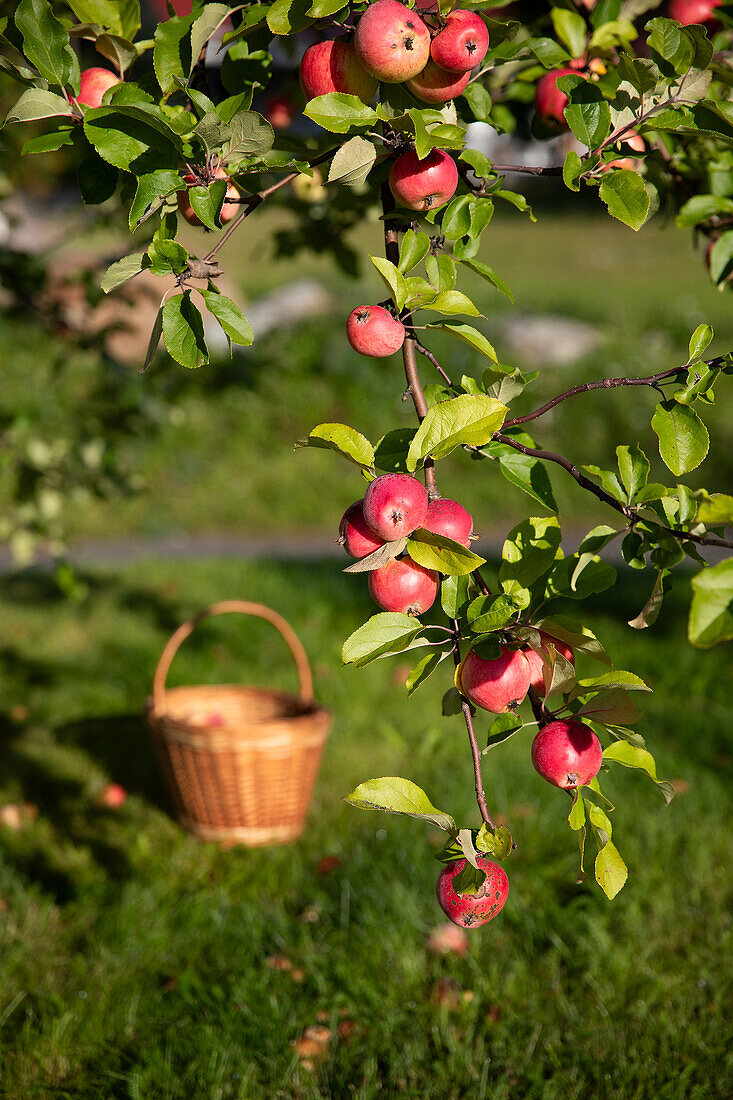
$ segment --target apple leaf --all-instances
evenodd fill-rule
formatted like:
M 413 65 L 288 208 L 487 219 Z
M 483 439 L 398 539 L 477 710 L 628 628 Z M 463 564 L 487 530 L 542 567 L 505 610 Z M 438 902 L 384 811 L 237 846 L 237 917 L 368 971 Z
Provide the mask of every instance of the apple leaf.
M 501 426 L 508 410 L 501 402 L 483 395 L 462 395 L 456 398 L 442 402 L 429 409 L 413 439 L 408 452 L 407 463 L 409 471 L 414 471 L 420 461 L 428 457 L 443 458 L 457 447 L 463 445 L 484 446 Z
M 347 638 L 342 647 L 342 659 L 345 664 L 352 664 L 359 668 L 385 655 L 402 651 L 408 647 L 421 631 L 422 625 L 416 618 L 405 614 L 384 612 L 373 616 L 363 624 Z
M 450 815 L 434 807 L 425 792 L 418 786 L 409 780 L 399 777 L 383 777 L 363 782 L 348 796 L 344 800 L 355 807 L 377 809 L 392 813 L 402 814 L 427 821 L 455 836 L 457 832 L 455 821 Z
M 673 784 L 658 780 L 655 760 L 651 753 L 643 747 L 636 746 L 624 740 L 614 742 L 603 751 L 603 761 L 613 761 L 630 768 L 640 769 L 646 772 L 658 787 L 667 805 L 675 795 Z
M 693 409 L 688 406 L 679 404 L 673 400 L 666 400 L 657 405 L 650 425 L 659 439 L 659 451 L 662 459 L 676 477 L 696 469 L 707 455 L 709 446 L 709 437 L 706 427 Z
M 321 448 L 334 450 L 355 464 L 367 470 L 373 468 L 374 462 L 374 450 L 369 440 L 356 430 L 344 424 L 332 423 L 325 423 L 317 426 L 312 430 L 308 437 L 296 443 L 296 448 L 300 446 Z

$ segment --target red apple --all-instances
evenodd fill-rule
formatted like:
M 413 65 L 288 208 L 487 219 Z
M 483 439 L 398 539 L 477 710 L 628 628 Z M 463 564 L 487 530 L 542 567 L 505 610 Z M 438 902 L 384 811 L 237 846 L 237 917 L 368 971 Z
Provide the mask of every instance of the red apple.
M 538 83 L 535 95 L 535 108 L 538 116 L 544 124 L 553 129 L 560 130 L 568 128 L 564 112 L 568 102 L 568 96 L 557 88 L 557 80 L 564 76 L 577 74 L 577 69 L 567 67 L 547 72 Z
M 698 24 L 711 28 L 717 26 L 717 22 L 712 18 L 714 9 L 721 5 L 724 0 L 670 0 L 668 10 L 669 17 L 677 21 L 684 26 Z
M 374 305 L 356 307 L 347 318 L 346 332 L 348 341 L 353 349 L 363 355 L 374 357 L 386 357 L 398 351 L 404 343 L 405 331 L 403 324 L 384 307 Z
M 623 137 L 619 139 L 618 145 L 624 144 L 636 152 L 643 153 L 646 151 L 646 144 L 644 138 L 633 130 L 626 133 Z M 637 170 L 641 163 L 639 159 L 630 156 L 626 156 L 607 163 L 603 166 L 603 170 L 607 170 L 611 168 L 631 170 Z
M 369 591 L 375 602 L 383 611 L 420 615 L 431 607 L 437 595 L 439 580 L 437 572 L 423 568 L 408 557 L 391 560 L 379 568 L 369 573 Z
M 386 541 L 396 540 L 409 535 L 423 524 L 427 514 L 428 504 L 427 492 L 421 482 L 407 474 L 393 473 L 379 476 L 369 484 L 364 496 L 363 511 L 366 522 L 374 533 Z
M 420 211 L 438 208 L 448 202 L 455 192 L 458 184 L 458 171 L 454 160 L 443 150 L 433 149 L 423 160 L 419 160 L 414 150 L 404 153 L 395 160 L 389 173 L 389 185 L 394 197 L 401 205 L 413 210 Z
M 374 78 L 387 83 L 402 83 L 417 75 L 425 66 L 430 55 L 430 32 L 421 17 L 396 0 L 377 0 L 369 6 L 361 17 L 356 29 L 354 45 L 361 64 Z
M 541 698 L 545 695 L 544 677 L 543 676 L 544 664 L 542 656 L 529 646 L 522 649 L 529 664 L 531 677 L 530 685 Z M 543 652 L 547 657 L 547 644 L 551 643 L 560 654 L 574 665 L 575 661 L 573 649 L 565 643 L 540 630 L 540 639 Z
M 274 129 L 286 129 L 291 125 L 297 111 L 297 109 L 291 98 L 285 95 L 272 95 L 265 101 L 264 114 Z
M 453 10 L 448 14 L 445 25 L 434 38 L 431 45 L 431 55 L 436 64 L 442 69 L 457 73 L 468 72 L 480 63 L 485 56 L 489 45 L 489 35 L 486 25 L 477 13 L 463 10 Z
M 525 653 L 520 650 L 514 651 L 504 648 L 499 657 L 492 660 L 483 659 L 473 652 L 469 653 L 460 666 L 459 675 L 459 691 L 474 705 L 495 714 L 506 713 L 522 702 L 526 696 L 529 688 L 531 672 Z
M 367 104 L 371 100 L 377 89 L 377 81 L 361 65 L 352 44 L 341 39 L 319 42 L 309 47 L 304 53 L 300 66 L 300 81 L 303 92 L 307 100 L 326 94 L 337 92 L 355 95 Z
M 101 67 L 93 67 L 83 71 L 81 75 L 80 92 L 76 98 L 78 102 L 92 108 L 97 108 L 101 106 L 104 93 L 110 88 L 122 82 L 115 73 Z
M 471 515 L 462 505 L 455 501 L 443 498 L 429 502 L 426 518 L 422 526 L 428 531 L 448 537 L 469 547 L 473 530 L 473 520 Z
M 508 878 L 502 867 L 484 855 L 479 854 L 477 860 L 480 869 L 486 872 L 486 878 L 476 894 L 458 894 L 453 887 L 453 880 L 465 867 L 467 863 L 466 859 L 459 859 L 445 865 L 438 876 L 436 887 L 438 901 L 443 911 L 453 923 L 464 928 L 476 928 L 488 922 L 498 915 L 507 900 L 508 890 Z
M 377 550 L 380 546 L 384 545 L 384 540 L 378 537 L 369 527 L 363 515 L 363 499 L 353 503 L 345 512 L 339 527 L 339 542 L 350 556 L 357 559 L 363 558 Z
M 464 91 L 470 80 L 470 72 L 459 74 L 442 69 L 431 58 L 421 72 L 415 77 L 406 82 L 407 87 L 413 95 L 425 102 L 443 104 L 459 95 Z
M 542 727 L 534 739 L 531 750 L 532 762 L 538 774 L 552 784 L 564 789 L 588 784 L 598 772 L 602 763 L 602 747 L 596 734 L 586 725 L 578 721 L 556 720 Z
M 177 198 L 179 211 L 182 217 L 192 226 L 200 226 L 202 223 L 192 208 L 187 191 L 179 191 Z M 233 219 L 240 212 L 240 205 L 235 202 L 229 203 L 225 201 L 222 206 L 220 217 L 221 224 L 225 224 Z M 230 183 L 227 189 L 225 198 L 240 199 L 240 194 L 234 185 Z M 215 179 L 224 179 L 228 178 L 223 168 L 219 165 L 215 174 Z M 186 173 L 184 177 L 185 182 L 190 185 L 196 185 L 196 178 L 190 173 Z
M 120 784 L 112 783 L 106 786 L 100 794 L 99 801 L 104 805 L 110 808 L 118 808 L 124 804 L 127 798 L 127 792 Z

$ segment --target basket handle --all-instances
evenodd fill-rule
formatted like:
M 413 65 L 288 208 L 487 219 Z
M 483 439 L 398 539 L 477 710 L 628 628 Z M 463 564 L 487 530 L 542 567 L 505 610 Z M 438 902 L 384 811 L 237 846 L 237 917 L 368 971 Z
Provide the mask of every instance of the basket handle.
M 284 618 L 266 606 L 258 603 L 236 600 L 216 602 L 182 624 L 174 633 L 166 644 L 156 667 L 153 680 L 153 703 L 154 711 L 160 713 L 165 710 L 165 687 L 167 675 L 174 657 L 183 642 L 201 622 L 211 617 L 228 613 L 239 613 L 258 617 L 271 623 L 279 632 L 288 646 L 294 659 L 298 673 L 300 697 L 307 703 L 311 702 L 313 695 L 313 686 L 311 669 L 305 650 L 294 630 Z

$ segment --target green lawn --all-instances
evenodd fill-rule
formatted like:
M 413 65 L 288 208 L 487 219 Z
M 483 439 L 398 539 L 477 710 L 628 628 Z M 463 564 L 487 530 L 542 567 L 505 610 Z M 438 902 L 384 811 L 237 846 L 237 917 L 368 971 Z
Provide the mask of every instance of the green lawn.
M 12 1100 L 115 1098 L 170 1100 L 404 1096 L 422 1100 L 619 1097 L 624 1100 L 728 1098 L 733 1091 L 730 1045 L 731 929 L 730 659 L 725 650 L 691 651 L 684 639 L 683 592 L 668 601 L 654 629 L 637 635 L 622 624 L 642 605 L 648 583 L 635 575 L 591 607 L 590 621 L 618 663 L 645 676 L 654 686 L 640 725 L 664 775 L 682 789 L 668 809 L 646 777 L 620 769 L 603 781 L 616 806 L 614 836 L 630 867 L 629 883 L 613 903 L 594 886 L 574 886 L 576 848 L 565 820 L 568 799 L 540 781 L 530 766 L 528 738 L 517 738 L 485 760 L 490 807 L 508 818 L 519 848 L 508 864 L 510 899 L 495 923 L 472 933 L 469 954 L 439 958 L 426 951 L 426 935 L 442 919 L 434 895 L 436 837 L 421 823 L 353 810 L 339 799 L 361 780 L 379 774 L 407 774 L 464 824 L 476 824 L 469 755 L 460 718 L 440 719 L 437 675 L 409 702 L 391 661 L 360 671 L 339 668 L 339 644 L 370 610 L 364 582 L 326 565 L 204 562 L 147 564 L 88 577 L 90 596 L 79 604 L 66 603 L 43 577 L 19 576 L 2 588 L 3 754 L 0 803 L 34 803 L 39 815 L 17 830 L 0 824 L 2 1094 Z M 212 600 L 237 595 L 266 601 L 292 619 L 313 658 L 319 697 L 334 710 L 334 723 L 307 829 L 297 845 L 265 851 L 221 850 L 185 836 L 167 815 L 145 732 L 138 717 L 162 643 L 183 617 Z M 270 628 L 229 619 L 211 623 L 188 640 L 173 671 L 174 683 L 239 680 L 291 687 L 294 674 Z M 301 1067 L 293 1043 L 314 1023 L 341 1032 L 312 1072 Z M 99 807 L 97 794 L 110 779 L 125 785 L 131 797 L 118 811 Z M 326 875 L 317 871 L 325 855 L 342 861 Z M 287 957 L 294 970 L 272 969 L 272 957 Z

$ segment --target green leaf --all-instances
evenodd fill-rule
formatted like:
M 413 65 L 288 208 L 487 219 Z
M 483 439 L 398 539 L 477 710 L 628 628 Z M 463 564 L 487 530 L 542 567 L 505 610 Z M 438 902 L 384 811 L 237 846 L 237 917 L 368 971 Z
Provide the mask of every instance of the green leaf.
M 312 0 L 276 0 L 270 6 L 266 17 L 268 26 L 273 34 L 287 36 L 294 32 L 302 31 L 310 22 L 306 14 Z
M 95 23 L 106 28 L 114 33 L 130 39 L 134 37 L 141 24 L 139 0 L 69 0 L 69 6 L 76 15 L 81 23 Z
M 563 616 L 555 616 L 554 618 L 541 620 L 537 623 L 537 627 L 552 637 L 564 642 L 577 652 L 581 652 L 594 659 L 611 667 L 612 663 L 594 633 L 587 627 Z
M 357 96 L 339 92 L 318 96 L 308 102 L 303 113 L 320 127 L 333 133 L 346 133 L 350 130 L 373 126 L 377 120 L 376 112 L 370 107 L 362 102 Z
M 733 639 L 733 558 L 729 558 L 714 566 L 705 568 L 692 579 L 693 595 L 689 616 L 688 635 L 692 644 L 700 648 L 710 648 L 720 642 Z
M 708 526 L 733 526 L 733 496 L 720 493 L 710 494 L 697 508 L 696 520 Z
M 180 88 L 177 79 L 185 85 L 194 63 L 191 52 L 190 30 L 196 20 L 195 14 L 184 17 L 174 17 L 158 23 L 154 33 L 155 44 L 153 54 L 153 61 L 156 77 L 164 95 L 168 95 Z
M 73 145 L 77 130 L 69 128 L 60 130 L 28 139 L 24 144 L 21 152 L 23 156 L 27 155 L 40 154 L 54 152 L 63 147 Z
M 111 34 L 102 34 L 96 39 L 95 46 L 98 52 L 110 61 L 117 69 L 122 76 L 137 59 L 138 54 L 134 44 L 123 37 Z
M 467 614 L 472 632 L 480 634 L 492 632 L 502 628 L 514 618 L 522 608 L 523 601 L 522 594 L 527 591 L 523 589 L 515 592 L 510 595 L 504 593 L 479 597 L 470 604 Z
M 640 691 L 651 692 L 651 688 L 646 684 L 642 678 L 635 674 L 626 670 L 615 670 L 596 677 L 579 680 L 577 684 L 577 694 L 586 694 L 591 690 L 599 690 L 612 687 L 620 687 L 630 691 L 636 690 Z
M 569 95 L 569 102 L 564 111 L 565 118 L 575 137 L 591 151 L 595 150 L 609 134 L 611 127 L 611 113 L 609 104 L 603 97 L 598 86 L 585 80 L 578 74 L 560 77 L 557 83 L 557 88 Z
M 455 715 L 462 712 L 463 704 L 462 698 L 456 687 L 451 687 L 444 695 L 442 700 L 441 709 L 442 716 L 446 717 Z
M 108 294 L 134 277 L 149 266 L 149 259 L 146 253 L 140 253 L 127 256 L 112 264 L 105 273 L 100 284 L 103 291 Z
M 522 723 L 521 719 L 511 712 L 496 715 L 489 728 L 486 747 L 482 751 L 483 755 L 487 752 L 511 738 L 517 732 L 522 728 Z
M 461 544 L 445 536 L 423 529 L 418 529 L 412 533 L 408 540 L 407 551 L 412 560 L 425 568 L 436 570 L 444 574 L 457 576 L 468 574 L 485 563 L 485 560 Z
M 473 259 L 467 259 L 461 261 L 470 269 L 480 275 L 489 282 L 513 304 L 514 302 L 514 296 L 505 282 L 487 265 L 481 261 Z
M 254 333 L 251 325 L 239 307 L 229 298 L 215 291 L 201 290 L 200 293 L 210 313 L 216 318 L 227 337 L 231 342 L 241 346 L 250 346 L 254 340 Z
M 163 119 L 158 110 L 141 105 L 118 106 L 110 105 L 86 111 L 84 122 L 84 131 L 88 139 L 103 159 L 118 168 L 130 171 L 139 176 L 166 168 L 177 169 L 180 160 L 181 140 Z
M 375 449 L 374 463 L 377 469 L 389 472 L 407 472 L 407 457 L 410 445 L 416 432 L 414 428 L 400 428 L 388 432 L 378 443 Z
M 471 207 L 473 196 L 465 194 L 456 197 L 446 206 L 443 212 L 441 224 L 441 230 L 448 239 L 455 240 L 467 234 L 471 225 Z
M 409 471 L 414 471 L 420 461 L 431 456 L 436 460 L 444 457 L 457 447 L 463 445 L 483 446 L 501 426 L 508 410 L 506 406 L 492 398 L 475 395 L 463 395 L 434 406 L 428 411 L 416 433 L 409 450 L 407 463 Z
M 477 867 L 475 867 L 467 860 L 463 869 L 457 874 L 453 878 L 451 883 L 454 891 L 460 896 L 469 895 L 475 895 L 482 887 L 487 877 L 486 872 Z
M 569 50 L 573 58 L 578 58 L 585 52 L 587 31 L 585 19 L 577 12 L 568 10 L 563 8 L 553 7 L 551 11 L 551 18 L 556 35 Z
M 456 823 L 450 815 L 434 807 L 425 793 L 420 787 L 408 780 L 398 777 L 383 777 L 362 783 L 350 795 L 345 797 L 345 801 L 358 808 L 380 809 L 386 812 L 402 814 L 426 821 L 454 835 L 457 833 Z
M 228 123 L 231 133 L 227 160 L 231 162 L 249 156 L 264 156 L 272 147 L 274 143 L 274 131 L 270 123 L 259 113 L 249 110 L 237 111 L 230 119 Z
M 228 186 L 226 180 L 215 180 L 208 186 L 194 186 L 189 189 L 188 194 L 189 201 L 194 212 L 199 219 L 207 228 L 214 229 L 221 228 L 220 217 Z
M 683 75 L 692 67 L 695 51 L 692 42 L 683 29 L 669 18 L 655 18 L 645 25 L 650 32 L 647 41 L 647 46 L 652 52 L 652 56 L 666 76 Z
M 646 220 L 650 209 L 650 199 L 642 178 L 637 172 L 627 169 L 614 169 L 606 172 L 600 187 L 600 197 L 607 206 L 610 214 L 630 227 L 635 231 L 639 230 Z
M 710 253 L 710 275 L 714 283 L 720 284 L 727 278 L 733 269 L 733 231 L 729 231 L 722 234 L 715 243 Z
M 714 330 L 710 324 L 703 323 L 698 326 L 690 338 L 689 347 L 689 355 L 688 362 L 691 363 L 698 359 L 709 345 L 713 338 L 714 334 Z
M 628 877 L 628 870 L 615 845 L 609 841 L 598 852 L 595 862 L 595 874 L 596 880 L 610 901 L 616 896 L 624 885 Z
M 572 808 L 568 817 L 568 821 L 572 830 L 578 831 L 584 826 L 586 818 L 584 801 L 576 788 L 573 794 L 574 799 Z
M 622 688 L 610 688 L 600 692 L 590 701 L 584 704 L 578 713 L 579 717 L 584 716 L 599 722 L 623 725 L 632 725 L 640 716 L 640 712 L 626 690 Z
M 649 598 L 639 614 L 627 623 L 634 629 L 643 629 L 653 625 L 659 615 L 668 584 L 666 583 L 669 573 L 668 569 L 663 569 L 658 572 Z
M 552 511 L 557 513 L 557 504 L 555 500 L 549 475 L 545 465 L 541 460 L 525 455 L 504 444 L 492 444 L 491 453 L 498 457 L 501 473 L 507 481 L 527 494 L 538 503 Z
M 376 160 L 376 149 L 372 142 L 363 137 L 355 136 L 343 145 L 334 156 L 329 168 L 328 177 L 328 182 L 338 182 L 346 185 L 360 184 L 365 182 L 368 175 Z
M 349 636 L 342 646 L 342 659 L 345 664 L 354 664 L 358 669 L 385 655 L 400 652 L 407 648 L 420 632 L 422 627 L 419 621 L 409 615 L 397 613 L 380 613 L 372 617 Z
M 502 563 L 499 570 L 499 579 L 505 592 L 510 593 L 518 587 L 527 588 L 552 567 L 561 541 L 561 532 L 558 520 L 554 517 L 531 517 L 516 526 L 508 535 L 502 550 Z
M 79 92 L 80 70 L 76 55 L 70 44 L 68 32 L 61 21 L 57 19 L 48 0 L 20 0 L 14 15 L 14 22 L 23 39 L 23 52 L 28 60 L 49 83 L 70 89 L 75 95 Z
M 513 843 L 511 834 L 506 826 L 501 825 L 492 829 L 485 821 L 475 836 L 475 847 L 478 851 L 502 861 L 510 855 L 513 849 Z
M 413 229 L 408 229 L 404 234 L 401 241 L 398 268 L 401 273 L 406 274 L 426 257 L 430 249 L 430 237 L 424 233 L 416 234 Z
M 683 204 L 675 220 L 677 228 L 689 228 L 707 221 L 717 215 L 728 215 L 733 214 L 733 199 L 727 197 L 710 194 L 695 195 Z
M 570 149 L 566 155 L 563 167 L 563 181 L 566 187 L 572 191 L 577 192 L 580 190 L 580 180 L 583 170 L 583 165 L 580 157 L 576 150 Z
M 441 659 L 441 653 L 432 653 L 424 657 L 415 665 L 406 678 L 406 687 L 408 696 L 411 697 L 414 693 L 436 668 Z
M 577 556 L 577 563 L 571 579 L 571 589 L 575 592 L 580 577 L 585 568 L 595 559 L 599 551 L 617 536 L 618 532 L 613 528 L 604 525 L 600 525 L 589 532 L 583 539 L 578 549 Z
M 81 160 L 77 168 L 77 180 L 82 200 L 86 204 L 99 204 L 107 200 L 114 194 L 118 181 L 118 173 L 116 169 L 104 161 L 93 150 Z
M 617 574 L 615 568 L 597 556 L 593 556 L 579 574 L 578 567 L 581 558 L 576 554 L 556 561 L 548 578 L 546 586 L 546 597 L 561 595 L 567 598 L 585 599 L 590 595 L 604 591 L 615 584 Z
M 643 748 L 635 746 L 625 741 L 615 741 L 603 751 L 603 760 L 616 762 L 624 766 L 645 771 L 659 788 L 667 805 L 675 795 L 674 787 L 669 783 L 658 780 L 655 760 L 650 752 Z
M 695 469 L 706 457 L 709 446 L 709 437 L 706 427 L 691 407 L 679 404 L 671 399 L 657 404 L 650 426 L 658 437 L 660 456 L 672 473 L 678 476 Z
M 228 16 L 231 9 L 229 4 L 217 4 L 207 3 L 203 11 L 192 25 L 190 39 L 190 53 L 191 57 L 189 69 L 187 74 L 189 78 L 202 50 L 214 32 Z
M 166 169 L 146 174 L 139 177 L 136 192 L 129 213 L 129 226 L 131 233 L 161 205 L 163 198 L 176 191 L 182 186 L 182 182 L 177 172 Z
M 390 292 L 398 311 L 402 310 L 407 299 L 408 290 L 405 278 L 396 266 L 383 257 L 370 255 L 369 258 L 379 273 Z
M 442 292 L 430 303 L 426 303 L 424 307 L 434 312 L 451 315 L 481 316 L 480 312 L 471 300 L 462 292 L 455 290 L 447 290 Z
M 441 607 L 448 618 L 457 619 L 468 600 L 469 577 L 465 574 L 461 576 L 451 575 L 444 577 L 441 584 Z
M 497 356 L 493 347 L 483 334 L 471 326 L 463 323 L 453 322 L 431 322 L 428 327 L 432 329 L 438 329 L 469 345 L 480 352 L 492 361 L 497 363 Z M 433 303 L 430 308 L 436 308 L 436 303 Z
M 6 125 L 40 120 L 52 117 L 70 117 L 72 113 L 70 105 L 62 96 L 52 92 L 37 88 L 28 88 L 10 109 L 5 121 Z
M 203 321 L 201 314 L 191 301 L 191 291 L 184 291 L 184 293 L 170 297 L 163 307 L 162 316 L 162 333 L 165 346 L 170 355 L 183 366 L 192 369 L 198 368 L 202 363 L 208 361 L 208 351 L 205 340 Z
M 298 441 L 297 446 L 307 446 L 334 450 L 355 464 L 366 469 L 374 468 L 374 450 L 369 440 L 356 430 L 346 425 L 335 423 L 325 423 L 316 426 L 305 440 Z
M 649 461 L 637 443 L 634 448 L 625 445 L 616 447 L 619 470 L 622 482 L 627 493 L 627 503 L 631 503 L 640 489 L 646 486 L 650 467 Z

